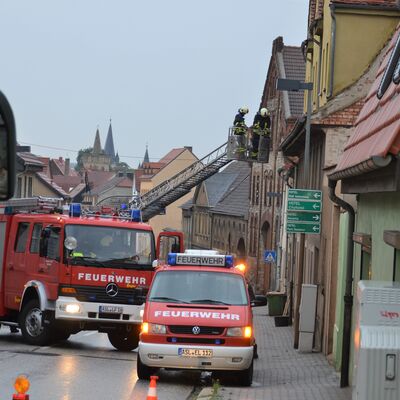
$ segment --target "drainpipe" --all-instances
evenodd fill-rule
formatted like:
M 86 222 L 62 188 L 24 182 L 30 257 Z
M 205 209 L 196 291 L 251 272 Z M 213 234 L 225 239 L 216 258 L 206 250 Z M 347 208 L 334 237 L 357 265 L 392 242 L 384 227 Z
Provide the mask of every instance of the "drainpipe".
M 335 10 L 335 6 L 334 4 L 330 4 L 330 8 L 332 21 L 331 40 L 330 64 L 330 72 L 329 89 L 327 97 L 329 98 L 331 97 L 333 93 L 334 75 L 334 59 L 335 55 L 336 39 L 336 23 Z
M 352 238 L 355 226 L 355 211 L 351 205 L 335 195 L 335 190 L 337 182 L 338 181 L 329 179 L 328 183 L 329 191 L 329 197 L 331 201 L 341 207 L 348 212 L 349 218 L 347 238 L 347 250 L 346 265 L 345 284 L 344 307 L 343 328 L 342 351 L 340 387 L 347 387 L 349 384 L 349 373 L 350 355 L 351 333 L 352 313 L 353 299 L 352 291 L 353 279 L 353 238 Z

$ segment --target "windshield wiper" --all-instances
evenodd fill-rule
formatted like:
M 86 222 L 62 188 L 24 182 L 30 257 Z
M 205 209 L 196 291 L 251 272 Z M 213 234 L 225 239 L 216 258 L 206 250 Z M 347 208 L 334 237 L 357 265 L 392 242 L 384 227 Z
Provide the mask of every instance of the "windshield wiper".
M 231 304 L 221 301 L 209 299 L 194 299 L 196 300 L 191 300 L 190 303 L 199 304 L 203 303 L 206 304 L 216 304 L 227 305 L 231 305 Z
M 71 262 L 78 261 L 83 261 L 92 265 L 99 265 L 104 267 L 106 266 L 103 262 L 98 260 L 96 257 L 84 256 L 74 256 L 71 258 Z
M 188 303 L 187 301 L 179 300 L 174 298 L 166 297 L 153 297 L 149 298 L 150 302 L 152 300 L 160 300 L 168 302 L 181 303 Z

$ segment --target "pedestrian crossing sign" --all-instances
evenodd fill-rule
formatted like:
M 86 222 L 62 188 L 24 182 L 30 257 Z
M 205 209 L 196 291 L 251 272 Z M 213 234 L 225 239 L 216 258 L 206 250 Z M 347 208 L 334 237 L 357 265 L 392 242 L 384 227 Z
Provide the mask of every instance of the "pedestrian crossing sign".
M 274 250 L 265 250 L 264 253 L 264 262 L 269 263 L 275 263 L 276 261 L 276 251 Z

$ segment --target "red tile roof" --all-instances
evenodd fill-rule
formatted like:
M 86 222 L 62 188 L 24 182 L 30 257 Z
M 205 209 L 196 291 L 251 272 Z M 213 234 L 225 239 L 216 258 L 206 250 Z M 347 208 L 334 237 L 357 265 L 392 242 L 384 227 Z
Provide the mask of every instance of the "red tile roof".
M 173 149 L 169 152 L 162 158 L 158 161 L 161 163 L 167 164 L 169 163 L 177 157 L 184 151 L 185 151 L 185 148 L 177 148 Z
M 379 69 L 375 80 L 366 99 L 355 124 L 355 129 L 348 142 L 345 147 L 344 152 L 335 170 L 331 175 L 331 179 L 340 179 L 360 174 L 367 171 L 360 166 L 374 157 L 385 157 L 389 154 L 397 155 L 400 151 L 400 86 L 391 82 L 384 96 L 379 100 L 377 96 L 377 92 L 384 72 L 394 48 L 397 38 L 400 33 L 400 23 L 389 45 L 386 50 L 385 56 Z

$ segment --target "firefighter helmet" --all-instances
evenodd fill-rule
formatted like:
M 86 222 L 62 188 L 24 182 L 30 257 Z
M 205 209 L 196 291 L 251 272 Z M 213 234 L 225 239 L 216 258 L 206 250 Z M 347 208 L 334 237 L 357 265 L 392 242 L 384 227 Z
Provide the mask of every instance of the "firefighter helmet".
M 261 108 L 260 111 L 260 115 L 263 117 L 269 116 L 270 114 L 269 110 L 266 108 Z
M 247 114 L 249 111 L 248 107 L 241 107 L 240 109 L 239 107 L 239 112 L 243 114 Z

